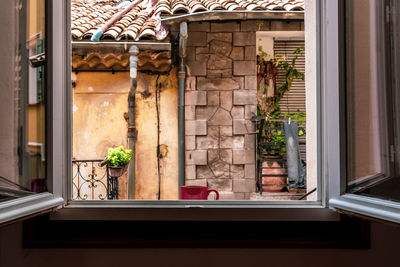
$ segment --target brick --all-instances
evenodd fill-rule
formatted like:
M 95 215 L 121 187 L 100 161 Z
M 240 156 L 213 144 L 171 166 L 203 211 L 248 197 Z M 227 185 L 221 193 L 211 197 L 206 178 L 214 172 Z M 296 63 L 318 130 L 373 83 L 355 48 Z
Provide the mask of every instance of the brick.
M 229 163 L 227 163 L 221 160 L 218 160 L 209 165 L 213 173 L 216 178 L 223 178 L 228 179 L 230 178 L 229 165 L 230 167 Z
M 246 46 L 245 49 L 245 60 L 256 60 L 256 46 Z
M 187 50 L 187 55 L 186 60 L 191 61 L 192 61 L 196 60 L 196 56 L 195 58 L 196 54 L 195 47 L 188 47 Z
M 231 115 L 233 119 L 243 119 L 244 117 L 244 107 L 242 106 L 234 106 L 231 111 Z
M 185 120 L 195 120 L 195 111 L 196 107 L 195 106 L 191 106 L 187 105 L 185 107 Z
M 251 119 L 252 117 L 257 115 L 257 106 L 255 105 L 246 105 L 245 108 L 245 119 Z
M 244 165 L 231 165 L 230 168 L 230 174 L 232 179 L 239 179 L 244 178 Z
M 232 191 L 232 180 L 230 179 L 208 179 L 207 182 L 207 186 L 210 188 L 215 189 L 218 191 Z
M 240 135 L 247 134 L 249 132 L 247 128 L 246 120 L 242 119 L 234 119 L 233 122 L 233 134 L 236 135 Z
M 223 136 L 232 136 L 232 126 L 220 126 L 220 134 L 221 138 Z
M 218 40 L 212 40 L 209 44 L 209 53 L 213 54 L 217 54 L 221 55 L 228 56 L 231 54 L 232 48 L 232 44 L 229 42 L 222 41 Z
M 210 106 L 218 106 L 219 104 L 219 92 L 217 91 L 211 91 L 207 93 L 207 105 Z
M 195 54 L 197 55 L 204 54 L 208 54 L 209 52 L 209 47 L 207 46 L 203 47 L 195 47 Z M 196 59 L 199 60 L 199 58 Z
M 213 40 L 218 40 L 227 42 L 231 43 L 232 41 L 232 33 L 207 33 L 206 39 L 207 43 L 211 42 Z
M 229 32 L 240 31 L 240 23 L 239 23 L 235 21 L 233 22 L 219 22 L 211 23 L 211 32 Z
M 191 32 L 188 37 L 188 41 L 187 45 L 190 46 L 206 46 L 207 44 L 207 33 L 205 32 Z
M 249 61 L 243 60 L 245 61 L 234 61 L 233 64 L 233 74 L 236 75 L 256 75 L 256 61 Z
M 217 126 L 209 126 L 207 131 L 207 135 L 210 137 L 217 138 L 218 140 L 219 136 L 219 127 Z
M 196 150 L 192 151 L 186 151 L 185 154 L 185 164 L 188 165 L 207 165 L 207 151 L 205 150 Z
M 237 149 L 243 149 L 245 145 L 245 140 L 244 136 L 234 136 L 233 139 L 232 148 Z
M 245 76 L 245 80 L 244 85 L 245 83 L 245 89 L 254 90 L 258 89 L 257 88 L 257 76 Z
M 211 54 L 207 62 L 207 69 L 210 70 L 217 70 L 232 69 L 232 59 L 226 56 L 225 56 L 218 54 Z
M 232 120 L 231 116 L 229 112 L 221 108 L 218 108 L 217 112 L 214 115 L 208 122 L 209 125 L 222 126 L 227 126 L 232 125 Z
M 190 74 L 194 76 L 205 76 L 207 73 L 207 62 L 205 61 L 189 61 L 188 59 L 187 64 L 190 70 Z
M 196 137 L 194 136 L 185 136 L 185 150 L 194 150 L 196 147 L 196 139 L 195 141 Z
M 217 149 L 210 149 L 207 151 L 208 159 L 208 164 L 210 164 L 218 160 L 219 160 L 219 150 Z
M 256 31 L 258 30 L 257 21 L 255 20 L 246 20 L 241 22 L 241 30 L 242 32 L 247 31 Z
M 233 191 L 236 192 L 254 192 L 255 190 L 255 180 L 245 179 L 237 179 L 233 180 Z
M 196 149 L 217 149 L 219 146 L 219 141 L 218 139 L 207 136 L 197 136 L 196 139 Z
M 244 77 L 241 77 L 235 76 L 231 78 L 238 82 L 239 86 L 240 91 L 241 90 L 244 89 Z
M 233 104 L 236 105 L 256 105 L 257 103 L 257 101 L 256 90 L 235 90 L 233 96 Z
M 227 90 L 236 90 L 240 88 L 240 86 L 238 82 L 233 79 L 229 78 L 225 78 L 219 79 L 210 78 L 198 77 L 197 80 L 197 89 L 200 90 L 222 90 L 220 91 Z
M 230 192 L 226 192 L 222 191 L 223 192 L 219 192 L 219 199 L 222 200 L 245 200 L 245 193 Z
M 207 105 L 207 95 L 205 91 L 186 91 L 185 94 L 185 105 L 189 106 L 202 105 Z
M 220 94 L 221 107 L 225 109 L 226 110 L 230 111 L 232 108 L 232 92 L 230 91 L 221 91 Z
M 256 36 L 255 32 L 234 32 L 233 35 L 233 45 L 236 46 L 242 46 L 255 45 L 256 43 Z
M 194 121 L 186 121 L 185 124 L 185 135 L 207 135 L 207 122 L 204 120 L 196 120 Z
M 269 20 L 264 20 L 262 21 L 257 21 L 257 31 L 270 31 L 271 29 L 271 21 Z
M 220 148 L 232 148 L 233 141 L 233 137 L 231 136 L 221 136 L 220 141 Z
M 237 47 L 233 47 L 231 52 L 230 57 L 234 60 L 243 60 L 244 58 L 244 49 L 245 48 L 241 47 L 235 46 Z
M 190 180 L 196 179 L 196 166 L 194 165 L 187 165 L 189 166 L 185 166 L 185 179 Z
M 254 149 L 255 147 L 255 135 L 245 135 L 244 140 L 244 147 L 248 149 Z
M 250 179 L 255 179 L 256 175 L 255 177 L 255 165 L 253 164 L 246 164 L 244 169 L 245 173 L 245 178 Z
M 230 149 L 221 149 L 220 152 L 220 159 L 224 162 L 230 164 L 232 164 L 232 150 Z
M 215 70 L 209 69 L 207 71 L 207 78 L 214 78 L 212 79 L 219 78 L 228 78 L 232 77 L 232 68 L 227 68 L 229 69 L 219 69 Z
M 299 21 L 281 20 L 275 20 L 271 21 L 271 31 L 300 31 L 301 29 L 301 24 Z
M 210 168 L 208 167 L 210 166 L 196 166 L 196 171 L 197 179 L 210 179 L 215 178 L 215 177 Z
M 254 164 L 255 162 L 254 160 L 255 154 L 254 150 L 250 149 L 233 149 L 233 164 Z
M 210 23 L 208 22 L 192 22 L 188 24 L 189 35 L 194 34 L 191 32 L 203 32 L 201 31 L 209 32 L 210 30 Z
M 190 186 L 207 186 L 207 180 L 205 179 L 197 179 L 193 180 L 189 180 L 185 181 L 185 185 Z
M 196 109 L 196 120 L 208 120 L 214 115 L 218 108 L 219 107 L 213 106 L 197 106 Z

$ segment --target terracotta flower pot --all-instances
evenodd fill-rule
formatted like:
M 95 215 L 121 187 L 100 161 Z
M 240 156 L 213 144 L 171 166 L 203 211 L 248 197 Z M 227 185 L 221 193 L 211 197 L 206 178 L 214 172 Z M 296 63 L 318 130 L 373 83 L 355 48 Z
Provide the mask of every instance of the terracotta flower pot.
M 278 161 L 270 161 L 268 162 L 264 161 L 262 167 L 263 167 L 262 172 L 262 174 L 268 175 L 272 175 L 267 177 L 262 177 L 262 184 L 263 184 L 262 188 L 263 192 L 282 192 L 285 187 L 287 187 L 287 176 L 280 176 L 282 175 L 286 175 L 286 169 L 281 166 L 280 165 Z M 272 176 L 274 175 L 280 175 L 278 176 Z
M 119 177 L 123 175 L 127 169 L 127 165 L 123 165 L 125 166 L 117 167 L 111 166 L 107 167 L 109 168 L 109 175 L 112 177 Z

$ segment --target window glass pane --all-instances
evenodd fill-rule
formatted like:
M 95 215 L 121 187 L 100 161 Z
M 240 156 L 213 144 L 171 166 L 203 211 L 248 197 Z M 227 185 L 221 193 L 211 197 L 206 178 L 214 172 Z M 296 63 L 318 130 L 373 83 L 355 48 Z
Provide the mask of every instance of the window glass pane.
M 72 170 L 70 197 L 74 200 L 107 200 L 112 199 L 167 200 L 187 199 L 190 190 L 217 189 L 220 200 L 317 200 L 317 88 L 306 85 L 305 76 L 315 76 L 315 70 L 306 73 L 307 63 L 305 49 L 314 58 L 318 49 L 314 46 L 317 31 L 304 25 L 305 1 L 289 1 L 293 4 L 285 11 L 264 7 L 258 18 L 245 20 L 236 18 L 226 10 L 220 13 L 221 21 L 193 16 L 193 21 L 187 23 L 187 42 L 182 41 L 182 25 L 171 17 L 181 12 L 192 14 L 182 9 L 178 11 L 157 1 L 145 1 L 136 5 L 134 1 L 101 1 L 82 0 L 71 2 L 72 66 Z M 120 174 L 114 173 L 112 161 L 101 163 L 106 157 L 109 149 L 119 147 L 132 150 L 129 163 L 117 163 L 124 166 Z M 305 36 L 307 29 L 312 32 L 310 43 Z M 185 80 L 180 80 L 180 71 L 184 71 Z M 217 197 L 215 193 L 210 193 L 210 200 Z M 274 20 L 267 15 L 275 11 Z M 142 41 L 151 42 L 152 46 L 146 46 Z
M 14 52 L 14 74 L 9 77 L 15 77 L 8 87 L 2 89 L 2 98 L 7 101 L 7 105 L 1 105 L 2 110 L 0 118 L 3 126 L 1 131 L 3 135 L 1 139 L 2 161 L 5 165 L 0 168 L 0 200 L 4 200 L 34 193 L 46 191 L 46 137 L 45 130 L 46 100 L 45 61 L 45 1 L 41 0 L 15 1 L 15 30 L 16 46 Z
M 398 107 L 399 88 L 398 83 L 398 67 L 399 62 L 398 51 L 399 33 L 396 21 L 399 19 L 398 1 L 355 1 L 346 1 L 346 23 L 347 93 L 346 97 L 347 105 L 347 158 L 348 190 L 351 192 L 400 200 L 400 182 L 398 168 L 398 122 L 399 118 Z

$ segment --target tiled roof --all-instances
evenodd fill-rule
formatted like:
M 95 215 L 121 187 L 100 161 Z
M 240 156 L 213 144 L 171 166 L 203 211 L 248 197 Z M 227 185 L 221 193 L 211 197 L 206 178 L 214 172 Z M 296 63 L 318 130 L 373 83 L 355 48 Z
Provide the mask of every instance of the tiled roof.
M 256 10 L 275 11 L 285 11 L 287 12 L 304 10 L 304 0 L 151 0 L 143 0 L 120 18 L 107 29 L 103 32 L 102 39 L 125 40 L 153 39 L 160 40 L 164 39 L 167 35 L 167 31 L 165 26 L 161 24 L 160 17 L 170 17 L 175 15 L 192 14 L 197 12 L 217 10 L 224 10 L 231 11 L 235 10 L 252 11 Z M 113 16 L 126 8 L 134 0 L 72 0 L 72 36 L 74 40 L 88 39 L 105 23 L 113 18 Z

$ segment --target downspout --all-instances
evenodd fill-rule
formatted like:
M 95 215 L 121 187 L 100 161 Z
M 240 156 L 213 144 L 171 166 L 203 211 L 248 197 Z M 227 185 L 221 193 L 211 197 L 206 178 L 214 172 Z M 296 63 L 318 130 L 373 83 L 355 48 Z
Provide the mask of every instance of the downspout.
M 124 15 L 127 13 L 134 7 L 138 4 L 144 0 L 136 0 L 130 4 L 125 8 L 121 11 L 114 15 L 113 17 L 94 32 L 90 40 L 93 42 L 98 42 L 101 37 L 106 30 L 113 24 L 117 21 Z
M 139 50 L 137 46 L 131 46 L 129 50 L 130 58 L 130 90 L 128 96 L 128 148 L 132 150 L 133 157 L 129 163 L 128 180 L 128 199 L 135 199 L 135 161 L 136 157 L 135 152 L 135 144 L 137 133 L 135 125 L 135 96 L 137 85 L 137 66 Z
M 186 71 L 185 64 L 187 41 L 188 36 L 187 23 L 183 21 L 180 25 L 179 44 L 179 53 L 180 65 L 178 73 L 178 177 L 179 187 L 185 184 L 185 83 Z

